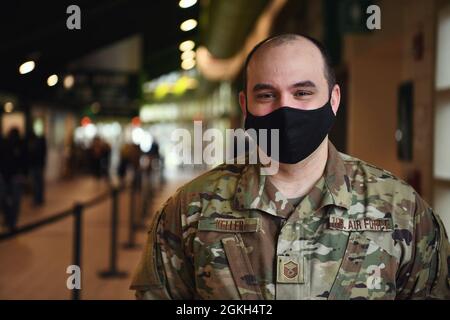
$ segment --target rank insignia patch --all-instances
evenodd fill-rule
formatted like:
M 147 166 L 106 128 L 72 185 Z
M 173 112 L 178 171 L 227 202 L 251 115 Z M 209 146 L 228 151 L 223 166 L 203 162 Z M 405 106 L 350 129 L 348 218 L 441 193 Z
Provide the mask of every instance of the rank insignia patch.
M 291 279 L 295 278 L 298 274 L 298 264 L 292 261 L 287 262 L 289 263 L 284 264 L 284 267 L 283 272 L 285 277 Z
M 282 283 L 304 283 L 304 279 L 303 270 L 304 270 L 303 263 L 303 259 L 299 257 L 282 256 L 278 256 L 278 263 L 277 282 Z

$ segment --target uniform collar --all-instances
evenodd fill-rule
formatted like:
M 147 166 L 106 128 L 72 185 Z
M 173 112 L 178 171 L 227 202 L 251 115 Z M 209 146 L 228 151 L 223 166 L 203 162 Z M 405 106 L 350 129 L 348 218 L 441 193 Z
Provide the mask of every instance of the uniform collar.
M 344 163 L 339 153 L 330 141 L 328 144 L 328 157 L 326 166 L 323 175 L 311 190 L 297 207 L 296 210 L 301 216 L 305 216 L 320 209 L 325 206 L 332 205 L 342 207 L 348 210 L 351 204 L 351 187 Z M 286 218 L 294 209 L 283 194 L 282 195 L 266 176 L 260 174 L 260 165 L 247 165 L 244 169 L 238 183 L 233 204 L 236 210 L 258 209 L 272 215 Z

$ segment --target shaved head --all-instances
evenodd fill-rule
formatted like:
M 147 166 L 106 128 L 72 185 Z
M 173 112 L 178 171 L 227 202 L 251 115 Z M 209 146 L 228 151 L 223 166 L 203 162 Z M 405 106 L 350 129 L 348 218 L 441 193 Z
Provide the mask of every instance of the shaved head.
M 328 84 L 330 93 L 336 82 L 334 71 L 331 64 L 331 60 L 325 47 L 316 39 L 306 36 L 295 34 L 283 34 L 281 35 L 273 36 L 258 43 L 247 56 L 244 67 L 244 92 L 247 94 L 248 67 L 254 57 L 263 54 L 268 49 L 294 43 L 304 47 L 312 46 L 321 54 L 323 63 L 322 67 L 324 75 Z

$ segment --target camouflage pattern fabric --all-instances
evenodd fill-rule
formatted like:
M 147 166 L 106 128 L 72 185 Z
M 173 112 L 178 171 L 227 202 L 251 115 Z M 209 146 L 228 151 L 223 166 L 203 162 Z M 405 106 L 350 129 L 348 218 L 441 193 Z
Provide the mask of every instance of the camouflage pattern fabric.
M 330 141 L 326 168 L 322 177 L 295 208 L 264 175 L 260 175 L 258 165 L 221 165 L 181 187 L 162 207 L 155 216 L 149 231 L 147 244 L 131 285 L 139 299 L 449 299 L 449 242 L 441 220 L 411 187 L 388 172 L 360 160 L 338 152 Z

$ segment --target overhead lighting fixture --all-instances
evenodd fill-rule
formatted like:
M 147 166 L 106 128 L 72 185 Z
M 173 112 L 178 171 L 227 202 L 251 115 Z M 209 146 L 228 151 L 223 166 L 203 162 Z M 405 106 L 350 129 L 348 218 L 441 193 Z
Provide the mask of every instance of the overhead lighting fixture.
M 195 60 L 193 59 L 186 59 L 188 60 L 183 60 L 181 64 L 181 68 L 184 70 L 189 70 L 193 68 L 196 64 Z
M 63 84 L 66 89 L 70 89 L 74 84 L 75 80 L 73 75 L 67 75 L 64 79 Z
M 187 41 L 182 42 L 179 46 L 180 51 L 185 51 L 194 50 L 192 49 L 196 46 L 195 45 L 194 41 L 190 40 L 185 40 Z
M 195 57 L 195 52 L 191 50 L 187 51 L 184 51 L 181 55 L 181 59 L 183 60 L 187 60 L 194 59 Z
M 13 111 L 14 107 L 13 103 L 8 101 L 8 103 L 7 101 L 4 105 L 4 111 L 7 113 L 11 113 Z
M 24 63 L 20 65 L 19 69 L 19 73 L 21 74 L 25 74 L 30 72 L 34 70 L 35 66 L 35 62 L 30 60 L 31 61 L 24 62 Z
M 179 5 L 182 9 L 188 8 L 196 4 L 197 2 L 197 0 L 180 0 Z
M 55 86 L 58 82 L 58 76 L 56 74 L 52 74 L 54 75 L 49 76 L 47 80 L 48 87 L 49 86 Z
M 193 29 L 197 26 L 197 21 L 194 19 L 189 19 L 180 24 L 180 29 L 183 31 L 189 31 Z

